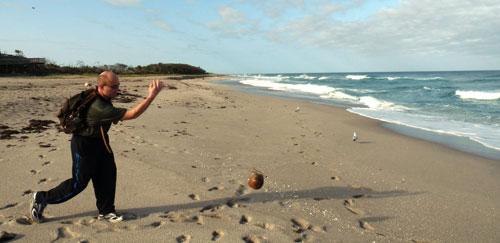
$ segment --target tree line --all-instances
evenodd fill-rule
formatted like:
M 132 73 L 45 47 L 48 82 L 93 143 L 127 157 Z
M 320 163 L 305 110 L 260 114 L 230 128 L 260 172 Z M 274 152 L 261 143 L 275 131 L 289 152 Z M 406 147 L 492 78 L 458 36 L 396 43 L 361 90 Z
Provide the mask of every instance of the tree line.
M 82 61 L 78 61 L 77 66 L 61 66 L 49 61 L 49 62 L 44 61 L 43 63 L 31 61 L 35 58 L 26 58 L 21 50 L 16 50 L 16 55 L 11 55 L 5 54 L 0 51 L 0 75 L 39 75 L 62 74 L 98 74 L 109 69 L 117 74 L 159 74 L 163 75 L 168 74 L 189 74 L 193 75 L 200 74 L 208 74 L 204 69 L 186 64 L 176 63 L 163 63 L 151 64 L 144 66 L 139 65 L 134 67 L 119 63 L 111 65 L 105 65 L 93 66 L 85 65 Z

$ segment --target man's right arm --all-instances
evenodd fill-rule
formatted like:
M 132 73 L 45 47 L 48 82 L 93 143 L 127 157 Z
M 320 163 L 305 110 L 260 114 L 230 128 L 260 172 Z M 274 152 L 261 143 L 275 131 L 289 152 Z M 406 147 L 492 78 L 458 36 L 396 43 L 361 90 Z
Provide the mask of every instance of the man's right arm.
M 156 80 L 155 80 L 150 84 L 149 89 L 149 96 L 143 101 L 134 108 L 134 109 L 127 111 L 121 120 L 128 120 L 137 118 L 146 110 L 156 97 L 159 92 L 160 92 L 164 85 L 162 81 Z

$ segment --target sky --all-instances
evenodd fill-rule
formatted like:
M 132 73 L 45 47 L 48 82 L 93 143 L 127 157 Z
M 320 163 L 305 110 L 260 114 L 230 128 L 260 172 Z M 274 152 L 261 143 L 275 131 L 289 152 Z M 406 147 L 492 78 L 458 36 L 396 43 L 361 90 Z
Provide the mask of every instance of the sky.
M 500 70 L 500 0 L 246 0 L 79 0 L 0 0 L 0 52 L 14 55 L 16 50 L 21 50 L 28 57 L 43 57 L 59 65 L 84 65 L 95 66 L 120 63 L 132 66 L 160 63 L 184 63 L 204 68 L 207 72 L 229 74 L 348 72 L 421 71 L 490 70 Z

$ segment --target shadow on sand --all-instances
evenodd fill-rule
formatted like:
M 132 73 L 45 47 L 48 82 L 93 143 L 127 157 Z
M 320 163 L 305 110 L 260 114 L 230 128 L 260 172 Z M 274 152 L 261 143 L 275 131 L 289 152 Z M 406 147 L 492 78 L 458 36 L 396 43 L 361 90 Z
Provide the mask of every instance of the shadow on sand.
M 281 192 L 263 192 L 247 194 L 242 196 L 227 197 L 218 199 L 195 202 L 172 205 L 164 205 L 151 207 L 133 208 L 118 210 L 128 218 L 127 215 L 137 215 L 137 218 L 145 217 L 151 214 L 199 208 L 201 212 L 214 208 L 221 205 L 229 205 L 233 203 L 245 204 L 256 203 L 263 203 L 276 201 L 310 199 L 316 200 L 341 199 L 359 198 L 368 199 L 374 199 L 392 197 L 405 196 L 421 194 L 421 192 L 413 193 L 404 190 L 378 191 L 363 187 L 358 189 L 349 187 L 337 187 L 324 187 L 308 190 L 291 191 Z M 51 218 L 46 221 L 51 221 L 66 220 L 78 217 L 89 216 L 95 216 L 95 211 L 88 212 L 58 217 Z

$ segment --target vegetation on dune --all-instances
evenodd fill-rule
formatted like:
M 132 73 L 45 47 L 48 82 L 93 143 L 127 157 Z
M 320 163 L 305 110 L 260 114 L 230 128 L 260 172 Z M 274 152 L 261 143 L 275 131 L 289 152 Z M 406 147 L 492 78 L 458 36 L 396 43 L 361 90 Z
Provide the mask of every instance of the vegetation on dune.
M 39 75 L 62 74 L 98 74 L 106 70 L 110 70 L 118 74 L 159 74 L 163 75 L 168 74 L 188 74 L 192 75 L 201 74 L 208 74 L 204 69 L 186 64 L 174 63 L 163 63 L 151 64 L 144 66 L 139 65 L 135 67 L 129 66 L 125 64 L 118 63 L 111 65 L 90 66 L 86 65 L 81 61 L 78 61 L 76 66 L 60 66 L 43 58 L 26 58 L 21 50 L 16 50 L 14 55 L 3 54 L 0 50 L 0 75 Z

